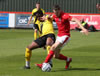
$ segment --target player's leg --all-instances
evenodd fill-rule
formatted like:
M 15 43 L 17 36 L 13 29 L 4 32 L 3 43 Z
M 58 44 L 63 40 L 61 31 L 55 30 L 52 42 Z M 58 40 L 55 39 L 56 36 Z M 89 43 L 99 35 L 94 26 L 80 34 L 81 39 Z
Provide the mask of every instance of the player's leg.
M 38 24 L 34 24 L 34 40 L 35 40 L 39 37 L 37 36 L 41 34 L 38 34 L 39 29 Z
M 59 51 L 55 51 L 54 57 L 57 59 L 66 61 L 66 64 L 65 69 L 68 69 L 71 61 L 72 61 L 72 58 L 70 58 L 66 56 L 64 56 L 64 55 L 60 53 L 61 49 L 56 49 Z
M 34 40 L 38 39 L 37 38 L 37 29 L 34 29 Z
M 25 55 L 25 61 L 26 61 L 25 65 L 26 69 L 30 69 L 30 59 L 32 54 L 32 50 L 38 48 L 40 46 L 35 42 L 34 41 L 26 48 Z
M 68 36 L 64 36 L 62 37 L 58 37 L 56 42 L 51 48 L 50 52 L 46 58 L 45 61 L 45 63 L 48 63 L 55 53 L 55 57 L 61 60 L 66 60 L 64 61 L 68 62 L 66 61 L 70 59 L 65 56 L 61 54 L 60 55 L 60 50 L 57 50 L 63 46 L 61 45 L 63 45 L 69 41 L 69 37 Z M 66 70 L 68 66 L 69 68 L 69 63 L 71 62 L 71 58 L 70 60 L 66 65 L 66 67 L 67 65 Z
M 51 47 L 51 48 L 48 55 L 45 60 L 44 62 L 47 63 L 51 60 L 55 52 L 60 45 L 60 42 L 55 42 Z
M 47 35 L 46 46 L 47 52 L 49 55 L 49 51 L 52 45 L 54 44 L 55 40 L 55 35 L 53 34 L 49 34 Z
M 47 39 L 43 41 L 47 42 L 46 43 L 47 54 L 49 54 L 49 51 L 52 45 L 54 44 L 55 40 L 55 35 L 53 34 L 49 34 L 47 35 L 46 35 L 44 39 Z M 37 67 L 41 68 L 42 66 L 42 64 L 36 64 Z M 53 66 L 52 63 L 51 59 L 49 62 L 51 66 Z
M 62 54 L 60 52 L 62 48 L 63 46 L 64 48 L 64 45 L 68 43 L 70 39 L 68 36 L 61 36 L 63 37 L 58 37 L 57 41 L 61 43 L 61 47 L 58 47 L 56 52 L 55 50 L 55 56 L 54 54 L 55 58 L 62 60 L 65 60 L 66 62 L 65 70 L 66 69 L 70 68 L 69 67 L 69 65 L 72 60 L 72 58 L 70 58 L 66 56 L 65 56 Z
M 46 46 L 47 54 L 49 54 L 49 50 L 50 50 L 52 43 L 53 45 L 53 40 L 49 37 L 48 39 L 47 37 Z
M 54 43 L 51 47 L 52 50 L 49 51 L 49 53 L 46 58 L 44 62 L 45 63 L 49 63 L 52 58 L 54 54 L 54 50 L 53 50 L 56 46 L 55 47 L 56 43 Z M 41 68 L 42 66 L 42 64 L 36 64 L 37 67 Z
M 54 44 L 55 40 L 55 36 L 56 35 L 52 34 L 48 36 L 46 43 L 47 54 L 48 56 L 51 46 Z M 52 68 L 53 66 L 53 64 L 51 59 L 49 62 L 51 66 Z
M 38 38 L 31 43 L 26 49 L 25 56 L 26 60 L 25 58 L 26 62 L 26 65 L 25 66 L 30 68 L 30 62 L 31 54 L 32 50 L 43 46 L 45 45 L 44 37 L 39 37 L 41 38 Z

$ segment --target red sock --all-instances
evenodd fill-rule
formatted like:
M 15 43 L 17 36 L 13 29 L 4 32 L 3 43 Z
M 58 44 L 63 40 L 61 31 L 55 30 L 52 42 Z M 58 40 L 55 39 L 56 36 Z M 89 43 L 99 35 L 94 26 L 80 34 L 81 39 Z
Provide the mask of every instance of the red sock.
M 47 63 L 50 61 L 54 54 L 54 51 L 50 50 L 50 51 L 44 62 Z
M 62 54 L 60 54 L 58 59 L 63 60 L 67 60 L 67 57 Z

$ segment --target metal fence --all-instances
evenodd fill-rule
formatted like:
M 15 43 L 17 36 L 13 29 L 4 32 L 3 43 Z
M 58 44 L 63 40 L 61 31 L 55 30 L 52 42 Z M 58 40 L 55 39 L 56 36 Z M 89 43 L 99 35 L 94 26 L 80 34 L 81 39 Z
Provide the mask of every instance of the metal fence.
M 12 11 L 16 12 L 14 11 L 19 12 L 31 12 L 32 10 L 35 6 L 35 4 L 37 1 L 40 2 L 42 8 L 47 12 L 52 12 L 52 6 L 55 4 L 59 4 L 61 6 L 62 10 L 66 11 L 64 12 L 73 13 L 97 13 L 96 4 L 99 3 L 100 3 L 100 0 L 0 0 L 0 11 Z

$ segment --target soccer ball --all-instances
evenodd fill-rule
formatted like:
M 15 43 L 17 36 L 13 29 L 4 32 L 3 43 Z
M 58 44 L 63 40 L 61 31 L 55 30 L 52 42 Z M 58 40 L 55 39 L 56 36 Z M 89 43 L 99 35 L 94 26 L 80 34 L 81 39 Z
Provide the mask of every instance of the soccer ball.
M 51 70 L 51 65 L 48 63 L 43 63 L 42 67 L 42 71 L 45 72 L 50 72 Z

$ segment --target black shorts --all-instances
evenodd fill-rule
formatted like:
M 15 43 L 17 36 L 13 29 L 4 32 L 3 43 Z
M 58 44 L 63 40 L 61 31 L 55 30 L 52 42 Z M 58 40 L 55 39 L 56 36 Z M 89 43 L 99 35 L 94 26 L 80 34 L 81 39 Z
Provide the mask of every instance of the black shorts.
M 45 35 L 41 37 L 40 37 L 33 41 L 36 42 L 39 46 L 40 47 L 44 47 L 46 44 L 47 38 L 50 37 L 55 43 L 55 35 L 53 34 L 49 34 Z

